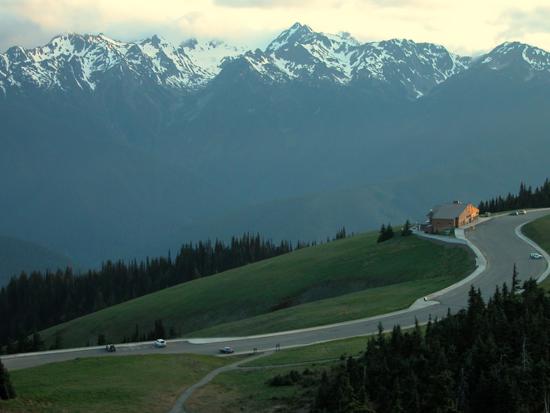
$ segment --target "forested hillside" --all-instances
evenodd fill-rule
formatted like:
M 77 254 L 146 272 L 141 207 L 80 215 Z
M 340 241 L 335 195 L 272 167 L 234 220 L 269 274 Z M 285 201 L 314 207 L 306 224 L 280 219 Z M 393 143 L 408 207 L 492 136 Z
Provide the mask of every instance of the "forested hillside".
M 261 260 L 290 252 L 295 248 L 303 247 L 308 244 L 299 243 L 295 246 L 287 242 L 282 242 L 277 245 L 256 235 L 246 234 L 239 238 L 233 238 L 229 244 L 220 241 L 192 243 L 183 245 L 175 257 L 160 257 L 126 263 L 121 261 L 104 263 L 99 270 L 91 270 L 84 274 L 80 274 L 69 268 L 52 272 L 35 271 L 29 274 L 23 273 L 13 279 L 4 287 L 0 288 L 0 313 L 3 317 L 3 321 L 0 325 L 0 347 L 17 340 L 21 343 L 26 342 L 25 336 L 48 327 L 158 290 Z M 23 346 L 12 351 L 24 351 L 29 350 Z
M 480 413 L 491 412 L 546 412 L 550 402 L 550 310 L 550 297 L 532 281 L 527 281 L 520 293 L 517 285 L 497 289 L 493 297 L 485 304 L 479 292 L 471 289 L 468 308 L 446 318 L 429 322 L 424 335 L 419 326 L 411 332 L 402 332 L 398 325 L 387 339 L 382 333 L 369 341 L 365 353 L 358 359 L 349 359 L 323 375 L 317 388 L 313 411 L 318 412 L 344 413 L 357 412 L 383 413 L 404 412 Z

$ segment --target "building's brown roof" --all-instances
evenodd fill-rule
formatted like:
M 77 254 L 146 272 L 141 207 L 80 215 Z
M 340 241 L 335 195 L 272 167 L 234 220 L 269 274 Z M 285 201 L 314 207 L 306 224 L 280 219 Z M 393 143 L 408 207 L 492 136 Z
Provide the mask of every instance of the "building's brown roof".
M 432 219 L 454 219 L 459 217 L 461 213 L 465 210 L 468 204 L 458 203 L 451 203 L 439 205 L 433 208 L 428 215 Z

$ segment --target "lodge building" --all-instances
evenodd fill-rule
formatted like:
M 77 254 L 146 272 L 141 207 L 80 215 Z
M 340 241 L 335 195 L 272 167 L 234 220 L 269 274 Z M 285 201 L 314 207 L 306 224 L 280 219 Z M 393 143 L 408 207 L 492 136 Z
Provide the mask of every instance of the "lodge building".
M 458 228 L 471 223 L 477 220 L 479 216 L 479 209 L 470 203 L 462 203 L 458 201 L 455 201 L 451 203 L 439 205 L 433 208 L 427 215 L 429 223 L 427 227 L 428 232 L 437 233 L 455 228 Z

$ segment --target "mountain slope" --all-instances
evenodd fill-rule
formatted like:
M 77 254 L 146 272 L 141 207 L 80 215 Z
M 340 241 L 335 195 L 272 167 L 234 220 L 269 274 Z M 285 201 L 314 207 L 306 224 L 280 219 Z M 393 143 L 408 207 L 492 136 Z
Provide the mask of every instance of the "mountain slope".
M 19 275 L 23 271 L 28 274 L 35 270 L 49 270 L 53 271 L 73 266 L 72 260 L 60 253 L 56 252 L 37 244 L 8 237 L 0 236 L 0 287 L 4 285 L 13 276 Z
M 155 319 L 162 319 L 166 328 L 173 327 L 182 336 L 188 336 L 191 332 L 228 322 L 247 319 L 262 314 L 276 316 L 281 311 L 299 310 L 301 305 L 318 303 L 324 307 L 328 298 L 341 297 L 340 305 L 345 305 L 345 297 L 354 292 L 373 293 L 369 300 L 348 302 L 350 309 L 356 305 L 360 306 L 355 316 L 371 315 L 389 303 L 375 299 L 391 296 L 389 311 L 411 304 L 418 296 L 452 283 L 464 276 L 473 268 L 473 259 L 466 249 L 435 244 L 415 237 L 398 238 L 381 244 L 376 243 L 377 233 L 368 233 L 318 246 L 298 250 L 292 253 L 186 283 L 135 299 L 51 328 L 40 333 L 45 340 L 52 340 L 56 331 L 60 331 L 65 346 L 80 346 L 88 340 L 92 343 L 99 333 L 105 333 L 109 341 L 121 341 L 124 336 L 131 337 L 137 323 L 141 332 L 151 331 Z M 320 312 L 315 320 L 302 319 L 302 327 L 325 323 L 327 319 L 333 321 L 335 316 Z M 336 315 L 342 321 L 348 318 L 347 312 Z M 231 334 L 236 336 L 247 332 L 233 330 Z
M 161 86 L 185 90 L 197 88 L 209 80 L 210 74 L 203 69 L 193 64 L 182 48 L 175 48 L 157 36 L 134 43 L 125 43 L 113 40 L 103 35 L 87 35 L 72 34 L 55 37 L 45 46 L 27 50 L 17 46 L 8 49 L 6 53 L 0 56 L 0 89 L 7 93 L 21 92 L 29 88 L 50 89 L 66 91 L 73 89 L 92 91 L 107 78 L 113 77 L 119 80 L 130 77 L 141 83 L 151 83 Z
M 467 69 L 471 59 L 450 53 L 442 46 L 426 43 L 418 43 L 408 40 L 393 40 L 361 44 L 346 33 L 335 35 L 313 32 L 310 27 L 296 23 L 270 43 L 264 52 L 250 52 L 236 59 L 247 64 L 266 80 L 277 82 L 295 80 L 312 82 L 319 81 L 329 81 L 344 85 L 354 82 L 378 83 L 401 89 L 409 98 L 417 98 L 429 92 L 434 86 Z
M 140 42 L 120 43 L 101 36 L 61 36 L 47 46 L 30 50 L 14 49 L 0 57 L 0 81 L 6 90 L 0 97 L 0 184 L 12 195 L 1 199 L 0 233 L 33 241 L 67 253 L 83 265 L 96 265 L 100 260 L 162 254 L 188 240 L 230 236 L 249 228 L 276 239 L 323 239 L 344 224 L 353 231 L 377 227 L 380 223 L 408 218 L 420 221 L 429 206 L 458 197 L 475 202 L 482 196 L 514 190 L 521 180 L 540 182 L 547 176 L 545 155 L 550 149 L 547 137 L 550 94 L 548 53 L 527 45 L 509 42 L 474 60 L 455 55 L 436 45 L 397 40 L 361 44 L 346 34 L 328 35 L 298 24 L 281 33 L 265 49 L 246 52 L 219 42 L 188 41 L 174 47 L 155 37 Z

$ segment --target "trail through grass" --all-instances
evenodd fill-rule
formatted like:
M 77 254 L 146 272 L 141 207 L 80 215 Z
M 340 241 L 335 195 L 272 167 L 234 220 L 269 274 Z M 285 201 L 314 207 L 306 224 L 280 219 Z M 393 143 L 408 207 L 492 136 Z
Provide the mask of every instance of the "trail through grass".
M 10 375 L 18 395 L 16 399 L 6 402 L 0 401 L 0 412 L 5 413 L 50 413 L 69 412 L 104 413 L 167 412 L 183 390 L 199 380 L 209 372 L 232 361 L 227 358 L 181 354 L 182 355 L 157 355 L 104 357 L 80 359 L 14 371 Z

